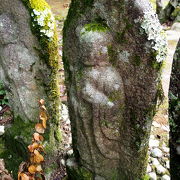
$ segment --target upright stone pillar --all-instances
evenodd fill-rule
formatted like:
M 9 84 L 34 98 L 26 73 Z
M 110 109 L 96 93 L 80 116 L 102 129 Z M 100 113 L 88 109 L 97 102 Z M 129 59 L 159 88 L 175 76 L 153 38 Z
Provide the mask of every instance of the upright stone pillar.
M 180 81 L 180 40 L 179 40 L 174 57 L 173 61 L 172 72 L 170 81 L 169 100 L 169 114 L 170 134 L 170 169 L 171 177 L 173 180 L 177 180 L 180 179 L 180 120 L 179 122 L 180 116 L 180 85 L 179 87 Z
M 61 136 L 60 132 L 59 105 L 59 93 L 57 72 L 59 68 L 58 59 L 58 52 L 56 28 L 54 18 L 51 12 L 49 5 L 43 0 L 0 0 L 0 79 L 3 83 L 7 92 L 9 99 L 10 106 L 14 114 L 14 118 L 11 125 L 6 127 L 4 136 L 0 140 L 2 147 L 0 157 L 4 159 L 8 170 L 12 171 L 16 176 L 18 167 L 21 161 L 25 161 L 28 154 L 26 151 L 27 147 L 31 142 L 31 138 L 34 130 L 34 126 L 38 121 L 39 110 L 38 105 L 38 100 L 43 99 L 45 100 L 49 115 L 48 126 L 48 131 L 45 140 L 46 161 L 53 166 L 48 166 L 48 173 L 55 169 L 55 165 L 51 161 L 55 162 L 55 159 L 52 158 L 57 152 L 60 145 Z
M 63 59 L 65 68 L 68 94 L 69 109 L 72 126 L 73 146 L 78 167 L 74 169 L 69 168 L 69 176 L 73 179 L 99 179 L 114 180 L 141 179 L 145 175 L 146 169 L 147 152 L 149 135 L 153 116 L 156 110 L 157 101 L 158 97 L 162 96 L 162 91 L 160 83 L 160 71 L 163 61 L 166 57 L 166 38 L 161 26 L 148 1 L 144 0 L 92 0 L 88 1 L 82 0 L 72 0 L 68 16 L 64 28 L 64 46 Z

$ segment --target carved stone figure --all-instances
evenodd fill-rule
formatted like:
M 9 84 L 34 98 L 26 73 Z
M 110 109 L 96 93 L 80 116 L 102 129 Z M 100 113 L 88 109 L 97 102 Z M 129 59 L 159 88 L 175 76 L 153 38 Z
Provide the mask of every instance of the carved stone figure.
M 68 99 L 73 138 L 73 146 L 79 171 L 76 168 L 77 178 L 87 179 L 85 171 L 90 171 L 89 179 L 97 179 L 115 180 L 140 179 L 145 175 L 149 134 L 152 120 L 156 108 L 158 96 L 162 93 L 160 86 L 160 70 L 162 63 L 166 56 L 166 40 L 161 26 L 148 1 L 136 0 L 110 0 L 77 1 L 73 0 L 71 4 L 69 12 L 64 28 L 64 54 L 63 58 L 65 66 L 66 77 L 68 93 Z M 72 168 L 69 168 L 70 176 Z

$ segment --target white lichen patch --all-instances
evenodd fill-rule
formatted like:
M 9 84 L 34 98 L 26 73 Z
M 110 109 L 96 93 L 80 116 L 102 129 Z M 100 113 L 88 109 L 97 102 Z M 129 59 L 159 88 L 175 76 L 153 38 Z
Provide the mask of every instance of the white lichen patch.
M 120 60 L 125 62 L 129 62 L 129 58 L 130 54 L 128 51 L 121 51 L 123 52 L 119 53 L 119 58 Z
M 33 26 L 39 25 L 37 26 L 39 26 L 40 34 L 41 36 L 45 36 L 49 38 L 50 39 L 54 36 L 55 20 L 53 15 L 50 9 L 47 8 L 41 11 L 34 9 L 33 10 L 31 14 L 32 18 L 33 16 L 34 22 Z
M 166 59 L 167 53 L 167 43 L 166 34 L 161 25 L 159 22 L 157 15 L 154 12 L 152 8 L 150 11 L 144 12 L 144 16 L 141 22 L 141 27 L 143 28 L 147 35 L 149 40 L 151 41 L 151 45 L 154 50 L 155 50 L 156 58 L 157 62 L 161 62 Z

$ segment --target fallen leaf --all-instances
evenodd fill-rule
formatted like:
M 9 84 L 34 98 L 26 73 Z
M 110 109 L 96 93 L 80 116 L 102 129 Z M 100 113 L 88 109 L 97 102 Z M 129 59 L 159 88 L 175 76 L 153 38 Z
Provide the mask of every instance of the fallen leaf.
M 38 150 L 42 151 L 43 152 L 44 152 L 44 148 L 43 145 L 39 144 Z
M 18 180 L 30 180 L 30 177 L 24 173 L 19 173 L 18 176 Z
M 41 111 L 39 117 L 40 119 L 43 118 L 47 120 L 47 115 L 45 111 Z
M 46 120 L 44 119 L 40 119 L 42 120 L 42 124 L 45 129 L 46 129 Z
M 47 111 L 46 107 L 43 105 L 39 107 L 44 111 Z
M 40 105 L 44 105 L 45 103 L 46 102 L 42 99 L 40 99 L 39 102 Z
M 45 139 L 44 138 L 41 134 L 43 134 L 45 130 L 46 126 L 46 122 L 48 118 L 47 113 L 46 107 L 44 106 L 45 102 L 42 98 L 41 100 L 39 100 L 40 113 L 39 114 L 39 119 L 42 120 L 42 123 L 38 123 L 35 125 L 35 129 L 36 131 L 33 135 L 32 142 L 33 143 L 28 146 L 28 149 L 30 153 L 30 155 L 28 163 L 21 163 L 18 174 L 18 180 L 45 180 L 45 177 L 42 170 L 41 163 L 44 162 L 44 158 L 41 152 L 44 152 L 43 146 L 41 142 Z M 9 179 L 5 179 L 3 180 L 7 180 Z
M 36 142 L 32 143 L 34 144 L 28 146 L 29 151 L 32 152 L 39 147 L 39 144 Z
M 41 123 L 37 123 L 39 124 L 36 124 L 35 129 L 38 133 L 43 134 L 44 134 L 45 129 L 44 128 L 42 124 Z
M 44 157 L 36 150 L 34 150 L 34 162 L 36 163 L 40 163 L 44 161 Z
M 33 136 L 34 140 L 37 141 L 43 141 L 44 137 L 43 139 L 43 136 L 38 133 L 34 133 Z
M 42 111 L 41 111 L 39 117 L 41 121 L 42 119 L 42 124 L 45 129 L 46 127 L 46 122 L 48 118 L 47 117 L 46 112 Z
M 36 173 L 36 166 L 32 165 L 28 167 L 28 169 L 29 173 L 34 174 Z
M 42 170 L 42 169 L 41 165 L 37 165 L 36 167 L 36 171 L 39 172 L 43 171 Z

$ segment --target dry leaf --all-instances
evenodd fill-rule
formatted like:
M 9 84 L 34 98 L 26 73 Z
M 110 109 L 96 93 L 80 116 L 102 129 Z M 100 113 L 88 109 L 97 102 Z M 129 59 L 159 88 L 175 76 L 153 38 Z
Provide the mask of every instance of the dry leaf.
M 33 153 L 34 149 L 31 144 L 30 146 L 29 144 L 28 149 L 31 153 L 32 151 Z
M 44 157 L 36 150 L 34 150 L 34 162 L 36 163 L 40 163 L 44 161 Z
M 40 119 L 42 120 L 42 124 L 45 129 L 46 129 L 46 120 L 44 119 Z
M 46 120 L 47 122 L 47 116 L 46 112 L 42 111 L 41 111 L 39 116 L 40 120 L 42 118 Z
M 47 111 L 46 107 L 43 105 L 39 107 L 44 111 Z
M 42 98 L 40 101 L 39 99 L 39 104 L 40 110 L 39 119 L 42 120 L 42 123 L 38 123 L 35 125 L 35 129 L 36 131 L 33 135 L 32 142 L 33 143 L 28 146 L 28 149 L 30 153 L 30 157 L 28 163 L 23 162 L 19 167 L 18 178 L 18 180 L 45 180 L 45 177 L 43 173 L 41 172 L 43 171 L 41 165 L 42 162 L 44 162 L 44 158 L 42 154 L 39 152 L 44 152 L 43 145 L 42 147 L 41 141 L 45 140 L 44 139 L 44 137 L 40 134 L 43 134 L 45 130 L 46 126 L 46 122 L 48 118 L 46 113 L 47 111 L 45 105 L 44 107 L 45 102 Z M 37 176 L 39 177 L 36 177 Z
M 36 142 L 32 143 L 34 144 L 28 146 L 29 151 L 32 152 L 39 147 L 39 144 Z
M 19 173 L 18 176 L 18 180 L 30 180 L 30 177 L 24 173 Z
M 42 124 L 45 129 L 46 127 L 46 122 L 48 118 L 47 117 L 46 113 L 43 111 L 41 111 L 39 117 L 41 121 L 42 119 Z
M 39 102 L 40 105 L 44 105 L 45 103 L 46 102 L 42 99 L 40 99 Z
M 41 165 L 37 165 L 36 167 L 36 171 L 39 172 L 43 171 L 42 170 L 42 169 Z
M 31 165 L 31 167 L 30 165 L 28 169 L 29 173 L 34 174 L 36 173 L 36 167 L 33 165 Z
M 38 149 L 38 151 L 40 151 L 44 152 L 44 149 L 43 145 L 39 144 Z
M 43 141 L 44 137 L 43 139 L 43 136 L 38 133 L 34 133 L 33 136 L 34 140 L 37 141 Z
M 35 149 L 37 149 L 41 151 L 44 151 L 44 149 L 42 145 L 36 142 L 32 143 L 34 144 L 28 146 L 29 151 L 32 153 L 33 153 Z
M 39 124 L 36 124 L 35 129 L 38 133 L 43 134 L 44 134 L 45 129 L 44 128 L 42 124 L 41 123 L 37 123 Z

